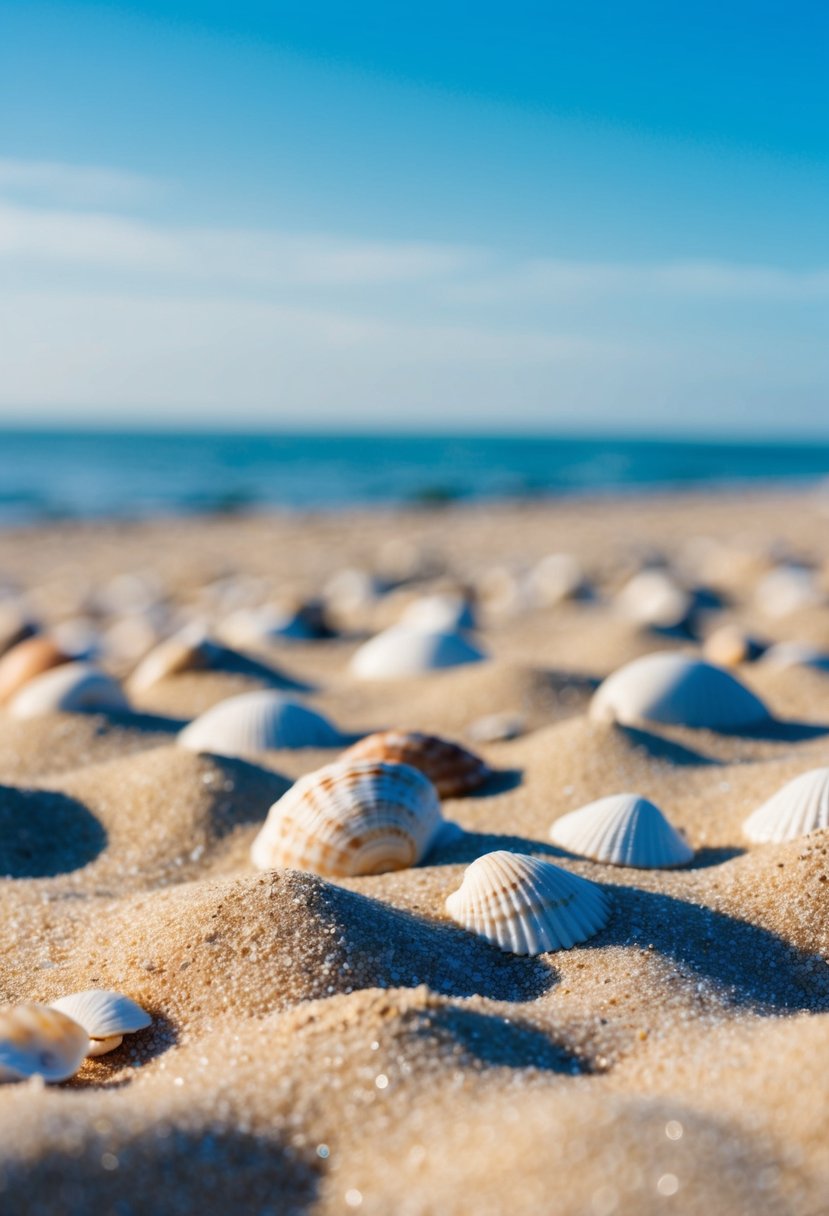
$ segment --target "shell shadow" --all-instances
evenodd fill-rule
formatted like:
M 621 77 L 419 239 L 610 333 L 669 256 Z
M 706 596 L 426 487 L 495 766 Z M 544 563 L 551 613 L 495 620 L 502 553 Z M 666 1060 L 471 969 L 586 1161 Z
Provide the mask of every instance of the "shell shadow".
M 239 651 L 223 648 L 212 670 L 229 674 L 249 677 L 260 681 L 273 689 L 306 693 L 315 691 L 315 686 L 292 676 L 270 664 Z
M 650 759 L 666 762 L 678 766 L 719 766 L 723 762 L 684 745 L 642 728 L 616 723 L 614 729 L 634 747 L 645 752 Z
M 767 723 L 737 732 L 732 732 L 739 734 L 743 737 L 768 742 L 792 743 L 803 742 L 824 737 L 829 734 L 829 725 L 811 722 L 802 722 L 794 720 L 785 720 L 771 719 Z
M 747 851 L 744 847 L 736 846 L 707 847 L 698 849 L 695 853 L 693 861 L 681 869 L 689 871 L 704 869 L 722 864 L 736 857 L 744 855 Z
M 524 773 L 523 769 L 498 769 L 491 771 L 484 784 L 475 790 L 463 795 L 463 799 L 483 799 L 494 797 L 519 787 L 522 783 Z
M 415 1038 L 428 1038 L 458 1048 L 474 1064 L 491 1067 L 532 1068 L 568 1075 L 593 1071 L 591 1062 L 566 1049 L 538 1029 L 526 1023 L 449 1004 L 442 1008 L 422 1012 L 415 1018 L 412 1032 Z
M 103 734 L 112 727 L 116 726 L 150 734 L 170 734 L 171 740 L 187 725 L 188 719 L 158 715 L 141 711 L 111 711 L 106 714 L 106 721 L 101 723 L 97 733 Z
M 545 841 L 508 834 L 478 832 L 464 829 L 457 824 L 458 833 L 447 833 L 442 842 L 440 837 L 432 850 L 427 856 L 423 864 L 436 867 L 471 863 L 486 854 L 498 850 L 504 850 L 516 853 L 531 854 L 551 859 L 557 859 L 576 856 L 566 850 Z
M 14 879 L 53 877 L 80 869 L 95 859 L 106 846 L 108 837 L 104 826 L 81 802 L 57 792 L 0 786 L 0 875 Z
M 142 1066 L 164 1054 L 177 1043 L 179 1036 L 177 1026 L 164 1016 L 154 1013 L 152 1025 L 145 1030 L 125 1036 L 122 1045 L 103 1056 L 88 1058 L 81 1072 L 65 1083 L 67 1088 L 78 1089 L 97 1089 L 114 1090 L 127 1088 L 133 1083 Z M 122 1071 L 136 1048 L 140 1051 L 140 1063 L 125 1076 Z

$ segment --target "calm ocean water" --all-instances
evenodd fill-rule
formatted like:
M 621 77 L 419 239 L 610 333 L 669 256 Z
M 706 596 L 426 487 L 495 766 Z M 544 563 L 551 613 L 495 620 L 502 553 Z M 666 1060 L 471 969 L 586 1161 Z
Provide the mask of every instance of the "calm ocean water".
M 163 513 L 245 510 L 275 506 L 293 509 L 550 495 L 566 495 L 707 484 L 730 485 L 753 481 L 808 481 L 829 477 L 829 443 L 751 444 L 632 439 L 378 436 L 75 433 L 0 431 L 0 524 L 70 517 L 114 516 L 137 517 Z

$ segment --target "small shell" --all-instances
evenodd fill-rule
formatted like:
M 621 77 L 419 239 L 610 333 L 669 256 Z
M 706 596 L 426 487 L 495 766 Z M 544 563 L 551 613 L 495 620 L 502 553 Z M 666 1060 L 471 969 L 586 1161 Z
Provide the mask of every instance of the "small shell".
M 752 662 L 759 658 L 765 650 L 764 644 L 735 625 L 725 625 L 713 632 L 705 641 L 703 651 L 706 659 L 713 663 L 726 667 L 736 666 L 744 662 Z
M 340 758 L 341 762 L 348 763 L 364 760 L 371 760 L 406 764 L 420 771 L 432 782 L 441 798 L 459 797 L 478 789 L 487 779 L 491 771 L 484 761 L 473 753 L 446 739 L 414 731 L 392 731 L 367 736 L 345 752 Z
M 620 794 L 602 798 L 559 818 L 550 829 L 550 839 L 555 843 L 577 854 L 605 863 L 638 868 L 672 868 L 688 864 L 693 858 L 694 852 L 653 803 L 635 794 Z
M 744 834 L 751 840 L 758 843 L 789 841 L 829 827 L 829 768 L 824 767 L 808 771 L 791 780 L 746 819 L 743 826 Z
M 82 1026 L 91 1040 L 104 1040 L 141 1030 L 151 1025 L 152 1018 L 133 1000 L 117 992 L 99 989 L 92 989 L 65 996 L 51 1003 L 51 1008 L 59 1010 Z
M 588 588 L 580 562 L 570 553 L 552 553 L 541 559 L 530 572 L 528 584 L 533 601 L 538 604 L 551 607 L 581 596 L 587 593 Z
M 476 623 L 473 606 L 465 596 L 458 594 L 442 593 L 422 597 L 409 604 L 398 623 L 405 628 L 411 628 L 421 631 L 454 633 L 458 631 L 470 631 L 476 629 Z
M 570 947 L 591 937 L 607 924 L 611 904 L 601 887 L 545 861 L 525 855 L 496 850 L 479 858 L 465 870 L 461 887 L 446 899 L 446 910 L 457 923 L 505 951 L 523 955 L 532 955 Z
M 307 641 L 326 636 L 327 630 L 321 606 L 315 603 L 285 601 L 270 604 L 256 609 L 242 608 L 236 610 L 222 623 L 220 633 L 231 645 L 246 646 L 263 646 L 277 642 Z
M 22 1080 L 39 1074 L 48 1082 L 62 1081 L 74 1075 L 85 1058 L 89 1044 L 88 1034 L 77 1022 L 58 1010 L 36 1004 L 26 1004 L 0 1009 L 0 1082 Z
M 51 637 L 44 635 L 36 635 L 18 643 L 4 654 L 0 662 L 0 705 L 6 705 L 17 692 L 31 680 L 44 672 L 69 662 L 70 658 Z
M 102 1056 L 118 1048 L 123 1043 L 123 1035 L 116 1035 L 103 1039 L 90 1039 L 86 1057 L 90 1058 Z
M 151 650 L 136 667 L 129 678 L 129 688 L 134 691 L 143 691 L 153 686 L 163 679 L 186 671 L 203 670 L 209 667 L 219 651 L 218 647 L 207 639 L 201 631 L 187 629 L 165 640 Z
M 829 671 L 829 654 L 809 644 L 795 641 L 777 643 L 770 647 L 763 656 L 763 663 L 779 669 L 789 669 L 795 667 L 806 667 L 818 671 Z
M 457 633 L 415 629 L 398 625 L 382 632 L 360 647 L 352 657 L 350 669 L 354 675 L 366 679 L 390 679 L 424 674 L 430 671 L 481 661 L 486 656 L 464 637 Z
M 444 825 L 436 789 L 421 773 L 407 765 L 367 761 L 351 764 L 335 763 L 302 777 L 270 810 L 266 821 L 252 846 L 251 855 L 254 865 L 261 870 L 283 867 L 310 871 L 325 876 L 351 876 L 377 874 L 412 867 L 428 852 Z
M 634 575 L 618 594 L 615 604 L 624 616 L 640 625 L 666 629 L 676 628 L 686 623 L 690 617 L 693 605 L 692 597 L 676 583 L 668 572 L 658 569 L 646 569 Z
M 46 672 L 29 681 L 14 697 L 9 706 L 9 711 L 15 718 L 29 718 L 51 713 L 123 711 L 130 707 L 118 682 L 104 672 L 88 664 L 73 661 Z
M 704 661 L 678 654 L 658 653 L 644 656 L 625 665 L 605 680 L 594 695 L 589 712 L 593 720 L 634 724 L 650 721 L 716 730 L 735 730 L 759 725 L 769 720 L 768 711 L 760 700 L 731 674 Z
M 269 689 L 239 695 L 222 701 L 191 722 L 178 736 L 178 744 L 192 751 L 232 757 L 249 757 L 273 749 L 329 748 L 341 745 L 343 739 L 334 726 L 322 715 L 297 701 Z
M 522 714 L 505 711 L 484 716 L 476 719 L 467 726 L 465 733 L 471 741 L 481 743 L 490 743 L 511 740 L 519 737 L 527 732 L 526 718 Z

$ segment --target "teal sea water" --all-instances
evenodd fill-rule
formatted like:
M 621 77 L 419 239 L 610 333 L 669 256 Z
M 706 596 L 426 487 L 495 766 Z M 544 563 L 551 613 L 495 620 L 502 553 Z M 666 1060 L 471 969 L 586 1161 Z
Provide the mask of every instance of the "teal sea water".
M 437 503 L 446 501 L 606 493 L 709 485 L 732 486 L 752 482 L 807 482 L 829 477 L 829 443 L 761 444 L 611 438 L 277 435 L 68 432 L 0 431 L 0 525 L 56 518 L 110 516 L 130 518 L 154 515 L 264 509 L 328 509 L 351 505 Z

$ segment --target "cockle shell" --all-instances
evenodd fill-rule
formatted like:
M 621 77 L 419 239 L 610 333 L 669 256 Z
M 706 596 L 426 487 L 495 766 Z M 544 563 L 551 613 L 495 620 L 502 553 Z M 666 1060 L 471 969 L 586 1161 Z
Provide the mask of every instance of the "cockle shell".
M 17 692 L 31 680 L 42 673 L 66 663 L 70 662 L 70 658 L 52 638 L 46 635 L 35 635 L 16 644 L 0 658 L 0 705 L 7 704 Z
M 744 834 L 751 840 L 758 843 L 789 841 L 809 834 L 817 830 L 829 828 L 829 768 L 823 767 L 806 772 L 791 780 L 746 819 L 743 826 Z
M 716 730 L 731 730 L 751 727 L 769 721 L 769 714 L 762 702 L 730 673 L 701 660 L 678 654 L 656 653 L 634 660 L 616 671 L 602 683 L 592 699 L 589 714 L 594 721 L 613 721 L 631 725 L 650 721 Z
M 481 661 L 486 656 L 476 647 L 459 633 L 415 629 L 399 625 L 388 629 L 377 635 L 358 649 L 351 659 L 350 669 L 356 676 L 366 679 L 389 679 L 419 675 L 434 670 Z
M 415 731 L 401 731 L 392 730 L 368 735 L 342 754 L 341 761 L 347 763 L 368 760 L 407 764 L 421 772 L 431 781 L 442 798 L 460 797 L 477 789 L 487 780 L 490 770 L 482 759 L 461 746 L 443 738 Z
M 222 701 L 191 722 L 178 736 L 178 744 L 192 751 L 232 757 L 249 757 L 272 749 L 327 748 L 342 745 L 342 736 L 324 716 L 295 700 L 271 690 L 263 690 L 239 695 Z
M 428 852 L 444 825 L 437 792 L 427 777 L 408 765 L 366 761 L 351 764 L 335 763 L 302 777 L 271 807 L 266 821 L 252 845 L 251 855 L 254 865 L 261 870 L 283 867 L 306 870 L 325 876 L 351 876 L 375 874 L 412 867 Z
M 118 682 L 104 672 L 88 664 L 73 661 L 45 672 L 29 681 L 13 698 L 8 710 L 16 718 L 29 718 L 51 713 L 123 711 L 130 707 Z
M 639 868 L 672 868 L 688 864 L 693 859 L 694 851 L 668 821 L 657 806 L 639 795 L 624 793 L 600 799 L 557 819 L 550 830 L 550 840 L 572 852 L 604 863 Z
M 128 682 L 132 691 L 143 691 L 153 686 L 163 679 L 186 671 L 201 670 L 209 668 L 221 649 L 210 641 L 199 628 L 188 628 L 158 644 L 140 662 L 133 671 Z
M 23 1080 L 39 1074 L 48 1082 L 62 1081 L 74 1075 L 84 1060 L 89 1044 L 88 1034 L 76 1021 L 60 1011 L 37 1004 L 24 1004 L 0 1009 L 0 1082 Z
M 446 899 L 446 909 L 455 922 L 507 952 L 524 955 L 533 955 L 570 947 L 591 937 L 607 924 L 611 904 L 601 887 L 550 863 L 527 855 L 497 851 L 481 856 L 466 869 L 461 886 Z
M 117 992 L 100 989 L 91 989 L 66 996 L 52 1002 L 50 1007 L 63 1013 L 82 1026 L 90 1041 L 86 1055 L 98 1056 L 115 1049 L 121 1044 L 124 1034 L 132 1033 L 147 1028 L 153 1020 L 135 1001 Z

